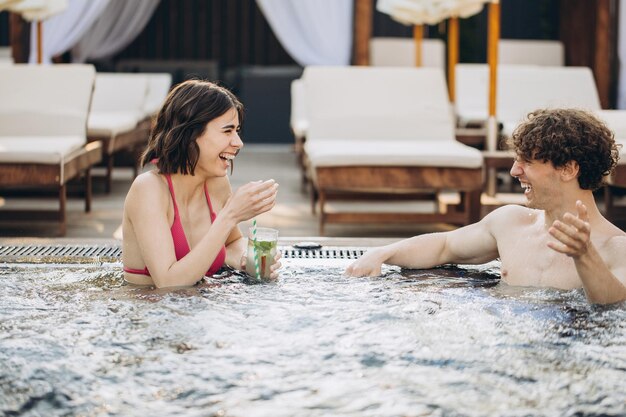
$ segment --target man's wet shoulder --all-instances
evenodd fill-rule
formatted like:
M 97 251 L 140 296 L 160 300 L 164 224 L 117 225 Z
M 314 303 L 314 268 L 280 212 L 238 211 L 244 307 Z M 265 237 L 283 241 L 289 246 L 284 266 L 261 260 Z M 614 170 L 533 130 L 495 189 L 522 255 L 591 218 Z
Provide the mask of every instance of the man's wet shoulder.
M 519 222 L 526 222 L 533 223 L 541 213 L 542 211 L 515 204 L 510 204 L 498 208 L 488 215 L 492 217 L 492 221 Z

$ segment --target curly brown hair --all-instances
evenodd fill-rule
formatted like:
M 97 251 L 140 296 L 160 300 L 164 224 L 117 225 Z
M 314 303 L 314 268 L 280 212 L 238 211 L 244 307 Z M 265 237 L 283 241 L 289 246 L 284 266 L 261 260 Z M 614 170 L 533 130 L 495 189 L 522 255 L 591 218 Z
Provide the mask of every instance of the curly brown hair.
M 243 122 L 243 106 L 233 93 L 222 87 L 208 81 L 196 80 L 189 80 L 177 85 L 168 95 L 158 114 L 153 128 L 151 132 L 148 145 L 142 156 L 141 161 L 142 166 L 155 159 L 160 173 L 165 174 L 180 173 L 184 175 L 193 175 L 199 156 L 199 149 L 196 139 L 202 135 L 208 123 L 212 120 L 221 116 L 231 109 L 235 109 L 238 113 L 240 126 Z
M 555 168 L 562 167 L 570 161 L 576 161 L 579 166 L 578 182 L 582 189 L 595 190 L 604 184 L 605 177 L 610 174 L 616 166 L 619 158 L 619 148 L 615 142 L 613 132 L 600 120 L 591 113 L 576 109 L 541 109 L 529 113 L 526 120 L 517 127 L 513 133 L 510 142 L 517 156 L 521 159 L 526 161 L 539 160 L 543 162 L 551 162 Z

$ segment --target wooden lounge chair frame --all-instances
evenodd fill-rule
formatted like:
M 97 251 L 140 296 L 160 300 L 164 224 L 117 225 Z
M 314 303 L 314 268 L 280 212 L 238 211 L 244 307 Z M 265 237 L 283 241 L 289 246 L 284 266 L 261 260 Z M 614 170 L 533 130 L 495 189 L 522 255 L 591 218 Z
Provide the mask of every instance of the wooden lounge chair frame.
M 52 67 L 30 67 L 26 65 L 15 65 L 2 69 L 19 75 L 17 79 L 10 81 L 18 85 L 6 84 L 9 94 L 19 94 L 24 88 L 24 82 L 28 82 L 35 94 L 45 89 L 45 85 L 54 86 L 54 94 L 58 94 L 63 85 L 69 86 L 79 78 L 85 89 L 74 89 L 70 96 L 72 101 L 68 108 L 62 108 L 57 115 L 54 108 L 44 116 L 47 122 L 37 125 L 39 117 L 37 108 L 30 109 L 30 95 L 23 99 L 13 108 L 15 101 L 11 101 L 9 106 L 4 106 L 4 117 L 18 117 L 19 122 L 9 122 L 10 127 L 3 134 L 26 141 L 30 139 L 26 134 L 38 136 L 50 129 L 50 125 L 44 123 L 54 122 L 52 137 L 69 135 L 84 138 L 84 144 L 61 156 L 58 162 L 40 161 L 34 155 L 31 162 L 28 154 L 13 160 L 5 157 L 0 163 L 0 188 L 7 190 L 22 189 L 53 189 L 57 191 L 60 207 L 55 211 L 31 210 L 0 210 L 2 220 L 32 221 L 43 220 L 48 221 L 55 220 L 59 221 L 59 234 L 65 235 L 67 228 L 66 206 L 68 181 L 82 177 L 84 182 L 85 211 L 90 212 L 92 198 L 91 175 L 91 167 L 102 160 L 102 146 L 101 142 L 87 143 L 85 127 L 93 87 L 94 67 L 85 65 L 56 65 Z M 50 109 L 48 103 L 56 97 L 47 96 L 37 103 L 38 108 Z M 31 118 L 36 126 L 32 129 L 28 122 Z M 58 155 L 55 151 L 51 150 L 52 155 Z M 80 103 L 84 101 L 84 109 Z M 54 74 L 49 77 L 45 74 Z M 37 95 L 33 97 L 44 98 Z M 19 153 L 24 151 L 15 150 Z

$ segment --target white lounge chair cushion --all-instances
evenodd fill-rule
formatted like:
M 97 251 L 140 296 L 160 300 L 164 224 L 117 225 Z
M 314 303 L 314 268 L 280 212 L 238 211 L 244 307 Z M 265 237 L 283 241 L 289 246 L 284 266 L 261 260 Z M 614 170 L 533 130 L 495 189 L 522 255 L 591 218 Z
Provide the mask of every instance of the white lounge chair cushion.
M 481 152 L 475 149 L 454 141 L 422 141 L 388 140 L 377 142 L 356 142 L 352 140 L 326 140 L 322 141 L 307 141 L 304 146 L 311 164 L 315 167 L 344 166 L 406 166 L 429 167 L 458 168 L 481 168 L 483 164 L 483 158 Z
M 290 119 L 290 126 L 294 134 L 298 138 L 302 138 L 306 137 L 308 126 L 308 122 L 306 118 L 306 97 L 305 99 L 306 89 L 304 79 L 297 79 L 292 81 L 290 88 L 291 96 Z
M 370 40 L 370 65 L 377 67 L 415 67 L 416 62 L 415 55 L 416 50 L 415 46 L 415 42 L 413 38 L 384 37 L 375 37 Z M 433 67 L 445 69 L 445 45 L 443 41 L 439 39 L 422 39 L 422 66 L 427 67 Z
M 592 72 L 588 67 L 556 67 L 509 65 L 499 65 L 497 79 L 498 86 L 496 103 L 497 107 L 496 116 L 498 120 L 506 124 L 513 124 L 507 127 L 508 131 L 512 131 L 516 125 L 524 119 L 529 112 L 541 108 L 574 107 L 593 111 L 601 109 L 599 98 Z M 488 66 L 481 64 L 456 64 L 456 112 L 462 125 L 470 120 L 486 120 L 488 115 Z
M 172 82 L 172 76 L 168 73 L 156 73 L 152 74 L 140 74 L 148 78 L 148 89 L 143 108 L 144 117 L 150 117 L 154 115 L 159 111 L 169 92 Z
M 86 122 L 93 89 L 95 70 L 92 65 L 68 64 L 61 64 L 46 66 L 16 64 L 0 67 L 0 136 L 70 136 L 86 134 Z
M 498 42 L 498 60 L 500 64 L 511 65 L 531 65 L 554 66 L 563 66 L 565 61 L 564 58 L 564 47 L 562 42 L 553 40 L 500 39 Z
M 93 137 L 112 137 L 125 132 L 133 130 L 137 125 L 139 121 L 143 119 L 143 115 L 135 112 L 115 112 L 111 111 L 109 112 L 94 112 L 89 115 L 88 122 L 88 136 Z
M 53 164 L 59 164 L 70 154 L 85 145 L 85 137 L 77 136 L 0 136 L 0 163 L 30 163 Z
M 307 133 L 309 123 L 305 120 L 298 120 L 294 122 L 292 122 L 291 127 L 293 131 L 295 137 L 300 138 L 305 138 Z
M 443 71 L 433 68 L 383 68 L 361 67 L 318 67 L 314 66 L 305 68 L 303 76 L 305 82 L 307 107 L 306 111 L 309 128 L 307 134 L 307 141 L 340 138 L 361 141 L 371 140 L 377 142 L 391 137 L 398 140 L 437 140 L 454 142 L 454 121 L 448 98 L 447 88 Z
M 134 113 L 138 113 L 143 115 L 143 110 L 148 91 L 148 77 L 138 74 L 110 73 L 97 73 L 96 77 L 91 109 L 92 112 L 127 111 Z

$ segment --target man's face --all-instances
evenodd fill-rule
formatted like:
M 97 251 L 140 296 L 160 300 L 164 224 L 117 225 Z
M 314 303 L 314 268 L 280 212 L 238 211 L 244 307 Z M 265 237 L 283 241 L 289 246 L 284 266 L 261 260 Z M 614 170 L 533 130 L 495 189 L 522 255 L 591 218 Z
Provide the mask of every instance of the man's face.
M 511 175 L 519 180 L 524 192 L 527 202 L 528 207 L 545 210 L 550 208 L 558 202 L 561 191 L 560 180 L 557 169 L 553 166 L 551 162 L 546 162 L 535 160 L 527 161 L 517 156 L 510 171 Z

